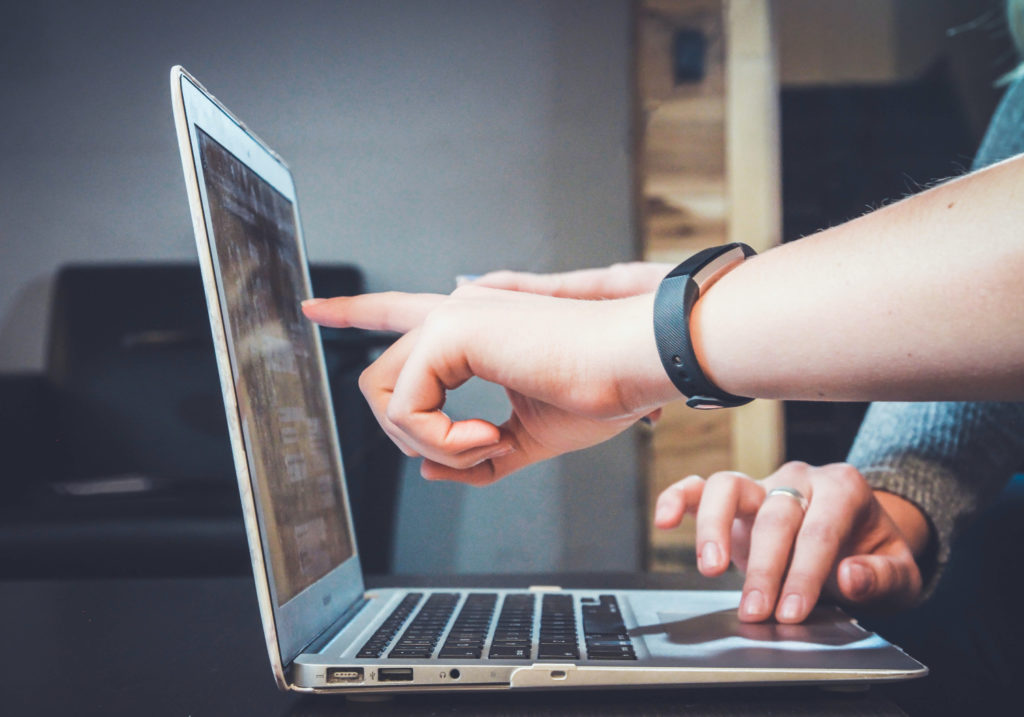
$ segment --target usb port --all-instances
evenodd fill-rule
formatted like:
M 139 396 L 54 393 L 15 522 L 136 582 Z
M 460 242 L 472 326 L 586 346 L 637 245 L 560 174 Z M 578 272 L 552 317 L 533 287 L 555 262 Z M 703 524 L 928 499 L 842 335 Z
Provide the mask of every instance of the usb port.
M 328 668 L 326 672 L 326 683 L 333 684 L 360 682 L 364 680 L 364 671 L 362 667 L 338 667 L 334 668 Z
M 413 681 L 413 668 L 380 668 L 378 672 L 378 682 L 385 682 L 408 681 Z

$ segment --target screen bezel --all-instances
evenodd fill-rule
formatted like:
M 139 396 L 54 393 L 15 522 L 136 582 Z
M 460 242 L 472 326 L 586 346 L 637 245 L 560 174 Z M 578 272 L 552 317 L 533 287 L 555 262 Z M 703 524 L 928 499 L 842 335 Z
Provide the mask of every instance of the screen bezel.
M 316 357 L 320 365 L 331 460 L 341 480 L 348 532 L 354 555 L 284 603 L 279 606 L 261 506 L 258 481 L 253 481 L 238 405 L 234 351 L 224 317 L 226 308 L 199 151 L 197 126 L 291 202 L 295 217 L 297 248 L 303 270 L 302 295 L 295 300 L 311 297 L 308 267 L 293 179 L 284 161 L 200 85 L 182 68 L 176 67 L 170 72 L 177 127 L 204 285 L 207 295 L 214 344 L 256 584 L 268 647 L 279 683 L 284 682 L 283 670 L 303 649 L 341 616 L 365 592 L 349 504 L 336 425 L 329 392 L 319 332 L 313 332 Z

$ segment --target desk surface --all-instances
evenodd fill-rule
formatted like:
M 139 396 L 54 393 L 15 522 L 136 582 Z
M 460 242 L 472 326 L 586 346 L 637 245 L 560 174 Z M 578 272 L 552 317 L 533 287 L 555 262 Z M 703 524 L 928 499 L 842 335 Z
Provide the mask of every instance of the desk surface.
M 813 688 L 625 691 L 554 693 L 405 696 L 382 703 L 351 702 L 343 698 L 287 694 L 276 691 L 267 660 L 251 578 L 218 578 L 212 579 L 12 581 L 0 582 L 0 608 L 4 655 L 0 662 L 0 712 L 10 715 L 320 715 L 535 715 L 897 715 L 903 714 L 876 689 L 856 694 L 829 693 Z M 569 587 L 695 587 L 692 577 L 655 575 L 543 576 L 445 576 L 415 583 L 420 585 L 513 586 L 556 583 Z M 397 578 L 379 578 L 372 585 L 409 584 Z

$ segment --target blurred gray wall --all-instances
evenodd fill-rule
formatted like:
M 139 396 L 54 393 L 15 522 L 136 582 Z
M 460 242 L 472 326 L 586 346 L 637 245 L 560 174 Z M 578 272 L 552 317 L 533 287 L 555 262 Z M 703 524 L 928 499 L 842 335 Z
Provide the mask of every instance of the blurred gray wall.
M 351 261 L 363 267 L 373 290 L 449 291 L 456 275 L 503 267 L 547 271 L 605 264 L 634 257 L 630 195 L 630 28 L 628 0 L 289 2 L 41 2 L 5 6 L 0 34 L 0 371 L 33 371 L 42 366 L 51 278 L 67 262 L 192 259 L 194 246 L 171 117 L 168 76 L 170 65 L 180 62 L 287 159 L 295 172 L 311 261 Z M 406 572 L 637 568 L 640 528 L 636 455 L 629 435 L 602 448 L 543 464 L 486 489 L 424 483 L 411 463 L 402 490 L 396 568 Z M 490 386 L 474 383 L 454 396 L 452 411 L 503 417 L 503 394 Z M 125 296 L 125 302 L 145 302 L 145 296 Z

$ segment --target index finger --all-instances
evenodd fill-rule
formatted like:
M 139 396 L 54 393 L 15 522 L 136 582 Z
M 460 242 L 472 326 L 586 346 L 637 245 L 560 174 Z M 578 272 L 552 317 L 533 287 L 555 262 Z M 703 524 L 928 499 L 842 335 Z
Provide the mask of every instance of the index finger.
M 302 310 L 306 317 L 320 325 L 338 328 L 355 328 L 406 333 L 419 326 L 428 314 L 448 297 L 439 294 L 392 292 L 382 292 L 355 296 L 308 300 L 302 304 Z

